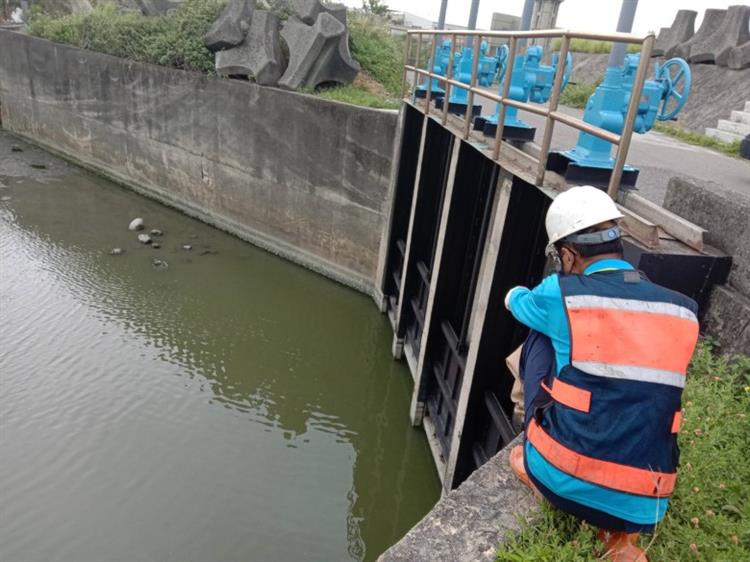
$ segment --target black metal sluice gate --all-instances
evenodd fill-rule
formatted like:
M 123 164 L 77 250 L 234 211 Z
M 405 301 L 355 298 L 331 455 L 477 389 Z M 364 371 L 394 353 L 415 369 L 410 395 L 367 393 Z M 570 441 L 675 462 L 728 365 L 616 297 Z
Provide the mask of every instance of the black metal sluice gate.
M 549 189 L 537 187 L 503 167 L 502 160 L 496 162 L 474 140 L 465 140 L 453 129 L 406 101 L 402 109 L 401 130 L 393 187 L 393 205 L 381 279 L 382 303 L 394 329 L 393 356 L 405 359 L 415 380 L 410 415 L 413 424 L 425 427 L 445 491 L 453 489 L 517 435 L 510 421 L 513 409 L 510 396 L 513 379 L 505 364 L 505 358 L 522 343 L 528 332 L 504 307 L 504 295 L 516 285 L 535 286 L 548 271 L 544 217 L 554 195 Z M 655 281 L 693 297 L 703 306 L 713 284 L 725 282 L 732 259 L 713 251 L 696 252 L 677 242 L 652 250 L 626 236 L 626 258 Z

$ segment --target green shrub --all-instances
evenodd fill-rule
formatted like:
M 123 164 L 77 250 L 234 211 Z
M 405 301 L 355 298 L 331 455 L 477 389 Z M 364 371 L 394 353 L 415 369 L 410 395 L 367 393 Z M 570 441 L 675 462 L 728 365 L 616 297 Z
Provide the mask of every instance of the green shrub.
M 681 466 L 676 489 L 665 518 L 659 525 L 652 537 L 642 536 L 639 543 L 651 561 L 690 560 L 723 561 L 750 560 L 750 463 L 746 462 L 750 441 L 750 358 L 742 356 L 730 358 L 713 355 L 709 343 L 701 343 L 692 360 L 683 402 L 684 417 L 679 439 L 681 450 Z M 597 560 L 595 552 L 601 552 L 594 529 L 561 512 L 545 507 L 513 540 L 501 547 L 497 554 L 497 561 L 532 562 L 565 562 Z
M 54 41 L 133 60 L 184 69 L 211 72 L 214 68 L 214 55 L 203 46 L 202 38 L 224 5 L 226 0 L 187 0 L 178 9 L 166 15 L 158 16 L 144 16 L 136 12 L 123 12 L 111 3 L 98 4 L 90 13 L 56 17 L 39 13 L 34 13 L 27 29 L 30 34 Z
M 575 52 L 597 54 L 608 54 L 612 48 L 612 42 L 604 41 L 599 41 L 583 39 L 571 39 L 569 50 Z M 627 45 L 627 52 L 632 53 L 636 53 L 640 52 L 640 45 L 632 44 Z M 561 39 L 552 39 L 551 46 L 552 50 L 560 50 Z
M 371 78 L 383 85 L 389 94 L 395 96 L 400 96 L 401 80 L 402 82 L 403 44 L 399 40 L 391 36 L 385 20 L 377 15 L 367 14 L 358 10 L 350 10 L 348 19 L 350 35 L 350 47 L 353 57 L 358 61 L 362 68 Z
M 579 83 L 578 84 L 570 83 L 561 94 L 559 103 L 566 106 L 582 109 L 585 108 L 588 99 L 594 92 L 599 84 Z

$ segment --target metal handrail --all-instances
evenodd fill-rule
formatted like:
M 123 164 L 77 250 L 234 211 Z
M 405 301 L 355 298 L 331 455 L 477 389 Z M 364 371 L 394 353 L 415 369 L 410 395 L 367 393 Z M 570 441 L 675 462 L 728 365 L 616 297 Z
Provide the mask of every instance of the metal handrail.
M 500 103 L 500 108 L 492 153 L 495 162 L 499 159 L 501 148 L 506 106 L 514 107 L 546 118 L 535 181 L 538 186 L 543 184 L 554 126 L 558 122 L 610 142 L 617 147 L 614 166 L 607 191 L 610 196 L 616 199 L 630 145 L 635 120 L 648 69 L 655 38 L 653 33 L 642 36 L 618 32 L 603 33 L 576 32 L 567 30 L 502 31 L 408 30 L 402 84 L 402 97 L 406 97 L 407 73 L 414 72 L 416 85 L 421 76 L 426 76 L 429 85 L 434 78 L 445 84 L 445 97 L 441 119 L 444 126 L 447 122 L 450 88 L 459 87 L 468 91 L 469 99 L 464 117 L 463 138 L 469 139 L 472 107 L 475 95 Z M 639 63 L 635 77 L 622 132 L 619 135 L 559 112 L 558 107 L 566 58 L 572 39 L 592 39 L 641 45 Z M 509 51 L 505 77 L 511 77 L 519 39 L 538 38 L 561 38 L 560 56 L 548 106 L 519 102 L 508 98 L 510 79 L 505 80 L 502 96 L 477 86 L 478 46 L 484 38 L 509 38 Z M 477 37 L 471 79 L 469 85 L 453 79 L 452 70 L 457 37 Z M 437 36 L 451 36 L 452 46 L 445 77 L 432 72 Z M 419 68 L 420 53 L 425 35 L 432 37 L 428 70 Z M 418 36 L 416 61 L 414 65 L 409 64 L 412 38 Z M 431 87 L 428 88 L 424 113 L 429 115 Z

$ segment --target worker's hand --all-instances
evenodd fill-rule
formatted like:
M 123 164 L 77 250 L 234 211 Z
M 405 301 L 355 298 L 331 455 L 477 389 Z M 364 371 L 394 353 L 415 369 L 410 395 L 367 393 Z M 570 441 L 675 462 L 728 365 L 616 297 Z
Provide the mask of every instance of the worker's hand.
M 524 288 L 526 287 L 521 286 L 518 286 L 511 288 L 507 293 L 504 300 L 505 309 L 510 310 L 510 299 L 512 294 L 515 290 Z

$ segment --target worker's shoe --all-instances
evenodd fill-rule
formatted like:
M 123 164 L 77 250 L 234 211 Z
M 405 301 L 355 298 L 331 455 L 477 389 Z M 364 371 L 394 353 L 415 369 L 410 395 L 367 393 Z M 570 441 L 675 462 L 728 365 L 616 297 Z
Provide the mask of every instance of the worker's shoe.
M 600 529 L 596 537 L 605 544 L 605 550 L 604 557 L 612 562 L 648 562 L 646 555 L 636 544 L 639 534 L 637 533 L 628 534 L 624 532 L 612 532 Z
M 535 495 L 540 500 L 544 500 L 544 498 L 537 488 L 531 481 L 526 471 L 524 464 L 524 449 L 522 445 L 518 445 L 511 450 L 509 458 L 509 463 L 513 472 L 523 484 L 530 488 Z

